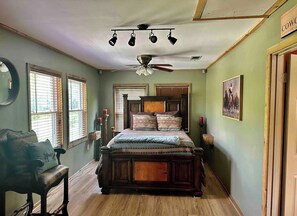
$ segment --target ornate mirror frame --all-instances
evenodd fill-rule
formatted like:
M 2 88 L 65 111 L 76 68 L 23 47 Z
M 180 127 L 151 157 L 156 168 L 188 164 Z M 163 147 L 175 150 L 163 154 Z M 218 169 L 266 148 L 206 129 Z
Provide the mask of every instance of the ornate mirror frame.
M 19 77 L 17 71 L 12 63 L 7 59 L 0 57 L 0 62 L 3 62 L 9 70 L 11 77 L 11 88 L 8 89 L 9 93 L 9 94 L 8 98 L 4 101 L 0 102 L 0 106 L 3 106 L 8 105 L 14 102 L 17 97 L 19 90 Z

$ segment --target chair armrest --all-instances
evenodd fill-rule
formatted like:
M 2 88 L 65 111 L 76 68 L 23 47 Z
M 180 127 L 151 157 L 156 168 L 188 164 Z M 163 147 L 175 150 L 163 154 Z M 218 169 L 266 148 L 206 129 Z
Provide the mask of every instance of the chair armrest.
M 42 167 L 44 165 L 44 161 L 37 159 L 35 160 L 31 160 L 29 163 L 30 166 L 34 168 L 34 169 L 38 167 Z
M 66 150 L 60 147 L 55 147 L 54 150 L 57 154 L 65 154 L 66 152 Z
M 60 161 L 60 156 L 61 154 L 65 154 L 66 152 L 66 150 L 60 147 L 55 147 L 54 150 L 56 152 L 56 156 L 58 160 L 58 164 L 60 165 L 61 164 Z

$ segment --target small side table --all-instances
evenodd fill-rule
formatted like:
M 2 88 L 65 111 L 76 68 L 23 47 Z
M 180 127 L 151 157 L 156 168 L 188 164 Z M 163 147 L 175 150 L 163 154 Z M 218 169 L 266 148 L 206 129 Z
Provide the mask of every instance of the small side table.
M 210 153 L 213 152 L 214 148 L 214 136 L 210 134 L 203 134 L 202 137 L 203 141 L 203 145 L 204 153 L 203 158 L 204 162 L 207 162 L 210 156 Z
M 101 132 L 99 129 L 98 131 L 96 131 L 89 133 L 89 141 L 93 142 L 93 140 L 95 144 L 94 149 L 95 153 L 94 155 L 94 159 L 97 161 L 99 161 L 100 157 L 100 150 L 102 145 Z

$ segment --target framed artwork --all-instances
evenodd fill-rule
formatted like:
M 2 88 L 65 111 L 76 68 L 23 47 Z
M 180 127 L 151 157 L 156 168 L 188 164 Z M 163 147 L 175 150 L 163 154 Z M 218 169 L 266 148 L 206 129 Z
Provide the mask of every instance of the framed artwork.
M 242 95 L 243 87 L 243 75 L 240 75 L 224 81 L 223 82 L 223 107 L 222 112 L 223 116 L 224 116 L 237 120 L 242 120 L 242 105 L 243 97 L 242 99 L 243 93 Z

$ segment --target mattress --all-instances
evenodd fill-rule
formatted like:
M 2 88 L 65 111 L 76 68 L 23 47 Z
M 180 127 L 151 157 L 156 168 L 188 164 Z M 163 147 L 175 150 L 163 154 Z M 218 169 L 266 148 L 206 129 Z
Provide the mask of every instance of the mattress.
M 195 146 L 193 142 L 189 136 L 183 131 L 139 131 L 128 129 L 126 129 L 113 138 L 106 146 L 114 153 L 122 153 L 120 152 L 135 154 L 166 154 L 191 155 L 194 151 Z

